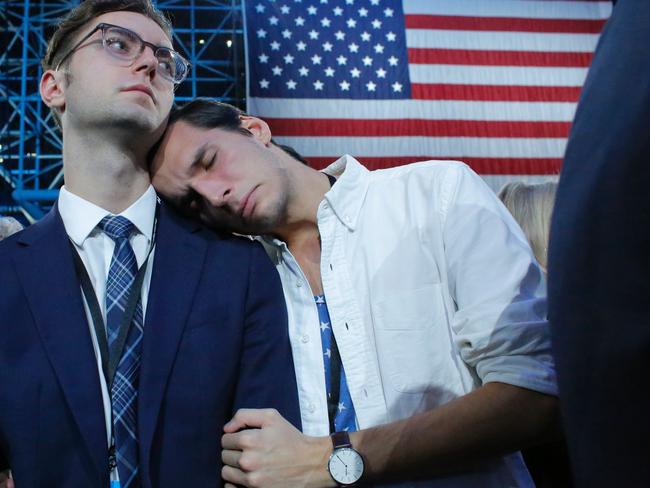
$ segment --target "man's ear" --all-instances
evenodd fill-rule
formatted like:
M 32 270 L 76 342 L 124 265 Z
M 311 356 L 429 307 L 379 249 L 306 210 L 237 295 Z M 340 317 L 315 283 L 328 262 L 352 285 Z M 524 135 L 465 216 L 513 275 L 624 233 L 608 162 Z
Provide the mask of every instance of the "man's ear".
M 43 101 L 49 108 L 57 109 L 61 112 L 65 109 L 65 97 L 64 74 L 59 71 L 49 70 L 44 72 L 40 81 L 40 94 Z
M 256 117 L 245 115 L 240 115 L 241 126 L 245 128 L 251 132 L 253 136 L 265 145 L 269 145 L 272 137 L 270 129 L 267 123 L 260 119 Z

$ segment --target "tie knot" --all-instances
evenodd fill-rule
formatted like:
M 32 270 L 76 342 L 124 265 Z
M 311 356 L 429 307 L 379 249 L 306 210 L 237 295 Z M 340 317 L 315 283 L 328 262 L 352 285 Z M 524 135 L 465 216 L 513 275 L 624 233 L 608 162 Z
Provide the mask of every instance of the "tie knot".
M 122 216 L 108 215 L 100 221 L 99 226 L 112 240 L 122 239 L 128 239 L 134 228 L 133 222 Z

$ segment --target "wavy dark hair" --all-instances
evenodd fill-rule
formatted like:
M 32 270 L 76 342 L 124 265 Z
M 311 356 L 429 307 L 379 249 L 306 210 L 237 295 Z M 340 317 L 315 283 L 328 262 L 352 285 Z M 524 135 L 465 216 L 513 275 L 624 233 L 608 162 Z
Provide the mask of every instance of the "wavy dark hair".
M 248 136 L 253 136 L 246 128 L 242 127 L 240 117 L 247 114 L 238 108 L 226 103 L 220 102 L 209 98 L 199 97 L 180 107 L 175 107 L 172 111 L 169 118 L 169 124 L 182 120 L 194 127 L 206 129 L 218 128 L 238 132 Z M 284 151 L 293 158 L 308 166 L 310 165 L 308 161 L 293 148 L 289 146 L 280 144 L 271 139 L 272 143 Z

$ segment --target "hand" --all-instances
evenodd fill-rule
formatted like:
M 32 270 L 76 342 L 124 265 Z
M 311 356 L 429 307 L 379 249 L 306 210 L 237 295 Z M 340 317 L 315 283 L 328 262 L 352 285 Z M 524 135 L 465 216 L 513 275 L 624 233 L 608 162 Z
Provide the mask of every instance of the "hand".
M 15 485 L 13 480 L 11 476 L 10 470 L 8 470 L 0 472 L 0 488 L 15 488 Z
M 332 447 L 329 437 L 319 438 L 305 436 L 289 423 L 275 409 L 240 409 L 224 427 L 225 433 L 222 438 L 222 460 L 224 464 L 222 475 L 226 483 L 226 488 L 234 488 L 234 484 L 254 488 L 281 488 L 302 487 L 316 488 L 334 486 L 327 469 L 327 463 Z

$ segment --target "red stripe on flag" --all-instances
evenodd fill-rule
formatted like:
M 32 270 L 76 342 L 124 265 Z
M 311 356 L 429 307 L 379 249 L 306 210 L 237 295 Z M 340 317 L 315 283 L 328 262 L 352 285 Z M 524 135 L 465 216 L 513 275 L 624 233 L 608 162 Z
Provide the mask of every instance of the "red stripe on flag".
M 488 17 L 431 15 L 405 15 L 405 24 L 407 29 L 431 29 L 485 31 L 508 31 L 550 33 L 567 33 L 596 34 L 600 33 L 606 21 L 602 19 L 559 19 Z
M 443 137 L 484 137 L 513 138 L 567 138 L 569 133 L 571 122 L 492 121 L 462 120 L 386 119 L 301 119 L 265 118 L 274 136 L 285 136 L 303 137 L 307 136 L 322 137 L 391 137 L 414 136 Z
M 443 49 L 409 48 L 408 53 L 409 63 L 418 64 L 480 65 L 487 66 L 525 66 L 548 67 L 589 67 L 593 56 L 592 52 L 549 52 L 515 51 L 470 50 L 458 49 Z
M 581 87 L 545 86 L 501 85 L 474 85 L 452 84 L 411 84 L 412 99 L 435 100 L 496 101 L 519 101 L 542 102 L 577 102 L 580 95 Z
M 562 161 L 560 158 L 477 158 L 428 156 L 380 157 L 372 157 L 354 156 L 371 170 L 383 169 L 415 162 L 434 159 L 441 160 L 451 160 L 462 161 L 469 165 L 475 172 L 485 175 L 554 175 L 559 174 Z M 325 157 L 306 157 L 313 168 L 322 169 L 335 161 L 341 156 Z

